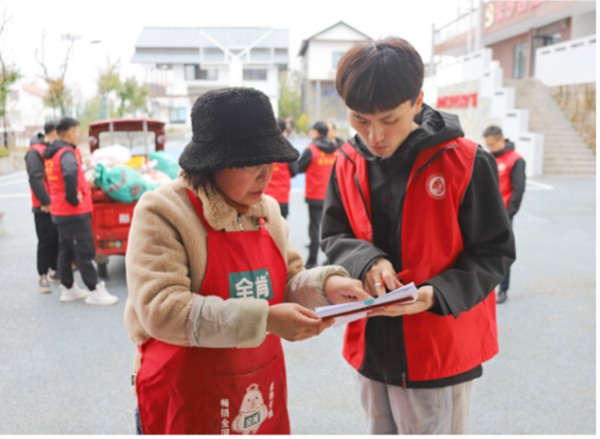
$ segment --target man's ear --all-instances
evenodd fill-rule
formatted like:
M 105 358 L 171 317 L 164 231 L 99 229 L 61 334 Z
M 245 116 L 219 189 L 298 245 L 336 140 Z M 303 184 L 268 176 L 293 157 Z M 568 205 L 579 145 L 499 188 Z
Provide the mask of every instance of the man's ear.
M 415 109 L 417 113 L 421 111 L 422 106 L 424 97 L 424 92 L 425 91 L 421 90 L 415 102 Z

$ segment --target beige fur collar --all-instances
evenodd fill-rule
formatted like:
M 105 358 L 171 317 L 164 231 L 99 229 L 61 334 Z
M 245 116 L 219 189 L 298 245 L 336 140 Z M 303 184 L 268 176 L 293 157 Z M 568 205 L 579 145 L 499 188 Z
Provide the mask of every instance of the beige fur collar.
M 236 223 L 238 214 L 235 208 L 226 202 L 221 194 L 212 191 L 206 192 L 200 188 L 197 192 L 197 194 L 202 202 L 205 217 L 210 226 L 217 230 L 231 228 L 231 225 Z M 269 220 L 269 213 L 263 196 L 257 203 L 250 207 L 250 210 L 242 216 L 256 219 L 263 217 L 267 223 Z

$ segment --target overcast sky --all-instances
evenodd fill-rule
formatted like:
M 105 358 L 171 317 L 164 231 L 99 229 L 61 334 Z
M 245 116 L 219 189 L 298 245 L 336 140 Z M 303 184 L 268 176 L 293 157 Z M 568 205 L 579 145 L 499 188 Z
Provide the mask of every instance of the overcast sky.
M 76 86 L 86 98 L 94 93 L 97 71 L 105 62 L 107 55 L 113 61 L 120 57 L 124 74 L 133 73 L 136 67 L 127 67 L 134 51 L 135 43 L 144 26 L 264 26 L 288 29 L 290 33 L 290 54 L 292 58 L 297 54 L 302 40 L 342 20 L 373 38 L 395 35 L 403 37 L 413 44 L 427 63 L 430 59 L 432 21 L 443 22 L 456 16 L 457 6 L 468 7 L 470 0 L 367 0 L 360 1 L 306 0 L 295 1 L 277 0 L 170 0 L 166 1 L 112 0 L 89 1 L 49 0 L 42 1 L 22 0 L 1 0 L 0 13 L 6 12 L 9 19 L 4 34 L 0 36 L 0 49 L 5 60 L 17 65 L 22 75 L 29 77 L 41 74 L 41 68 L 36 61 L 36 48 L 40 57 L 43 30 L 45 30 L 46 63 L 51 74 L 57 74 L 65 45 L 60 36 L 66 34 L 81 36 L 76 42 L 66 78 L 67 85 Z

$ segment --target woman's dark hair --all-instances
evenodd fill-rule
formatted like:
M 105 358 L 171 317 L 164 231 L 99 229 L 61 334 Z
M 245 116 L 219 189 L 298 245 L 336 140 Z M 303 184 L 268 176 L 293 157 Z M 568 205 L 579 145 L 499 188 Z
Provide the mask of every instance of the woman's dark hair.
M 383 40 L 359 43 L 351 48 L 343 55 L 338 64 L 336 82 L 336 89 L 349 108 L 360 113 L 369 114 L 390 110 L 409 100 L 414 104 L 422 88 L 424 77 L 424 66 L 421 57 L 411 44 L 402 38 L 392 37 Z
M 209 189 L 216 193 L 218 191 L 215 176 L 216 171 L 196 172 L 187 171 L 182 169 L 181 176 L 193 187 L 194 191 L 198 191 L 201 186 L 204 192 L 208 193 Z

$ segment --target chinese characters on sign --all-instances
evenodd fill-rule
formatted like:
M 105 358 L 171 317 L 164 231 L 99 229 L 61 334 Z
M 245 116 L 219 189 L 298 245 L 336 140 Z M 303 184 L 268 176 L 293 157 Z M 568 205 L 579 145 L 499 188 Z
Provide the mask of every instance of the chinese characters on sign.
M 524 13 L 526 10 L 536 8 L 542 4 L 541 0 L 502 0 L 500 1 L 491 1 L 486 3 L 484 13 L 484 28 L 488 29 L 492 27 L 496 24 L 509 19 L 516 15 Z
M 478 103 L 478 97 L 477 93 L 471 93 L 469 94 L 463 94 L 447 96 L 438 97 L 436 106 L 438 109 L 449 108 L 467 108 L 470 106 L 476 108 Z
M 229 273 L 229 280 L 230 298 L 256 298 L 269 300 L 273 298 L 273 290 L 270 279 L 268 269 L 261 269 L 257 270 L 243 272 Z

